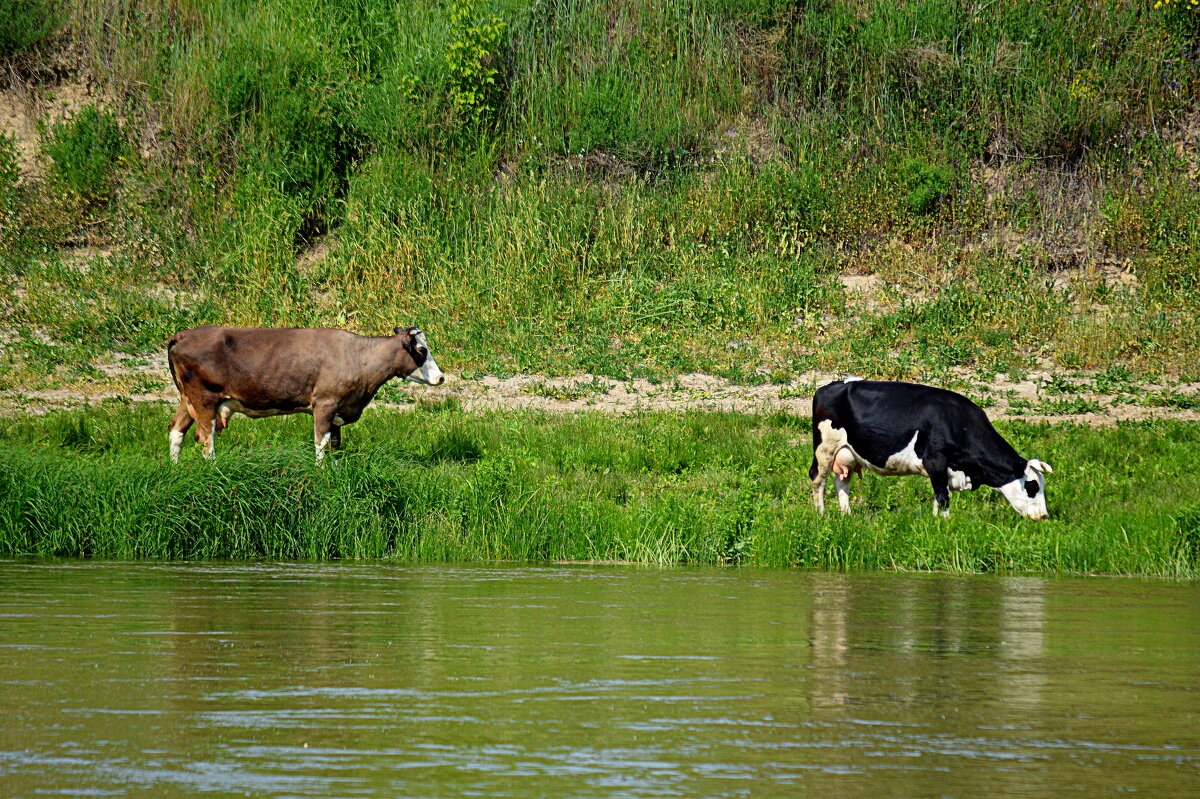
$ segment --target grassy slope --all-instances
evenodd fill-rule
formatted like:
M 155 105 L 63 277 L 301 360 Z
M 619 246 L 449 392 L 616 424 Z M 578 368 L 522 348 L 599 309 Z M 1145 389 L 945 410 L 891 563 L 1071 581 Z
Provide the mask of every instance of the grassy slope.
M 936 382 L 950 366 L 1017 372 L 1046 357 L 1065 369 L 1118 367 L 1195 379 L 1200 361 L 1199 214 L 1194 145 L 1185 139 L 1197 89 L 1195 16 L 1145 3 L 786 3 L 775 0 L 433 3 L 380 0 L 212 0 L 183 4 L 130 0 L 17 0 L 0 20 L 0 55 L 16 82 L 47 102 L 62 80 L 92 79 L 100 106 L 45 131 L 35 171 L 20 174 L 10 145 L 0 141 L 0 303 L 9 340 L 0 359 L 0 390 L 100 380 L 97 364 L 109 353 L 154 351 L 174 329 L 199 323 L 348 326 L 367 333 L 416 322 L 427 328 L 451 370 L 663 376 L 696 369 L 751 382 L 819 368 Z M 887 282 L 872 304 L 856 302 L 837 279 L 842 273 L 875 274 Z M 64 255 L 79 244 L 102 249 L 104 257 Z M 58 28 L 30 24 L 52 8 Z M 1135 275 L 1135 285 L 1111 280 L 1115 269 Z
M 192 445 L 178 466 L 167 464 L 162 408 L 141 406 L 64 413 L 9 423 L 0 432 L 0 555 L 53 555 L 128 558 L 390 558 L 408 560 L 516 559 L 595 559 L 666 563 L 735 563 L 829 568 L 991 570 L 1196 576 L 1200 567 L 1200 481 L 1193 466 L 1200 449 L 1200 427 L 1178 423 L 1137 424 L 1108 429 L 1002 424 L 1001 428 L 1023 453 L 1050 461 L 1056 469 L 1049 486 L 1050 522 L 1023 521 L 990 489 L 955 496 L 951 520 L 930 517 L 930 488 L 925 480 L 869 477 L 855 482 L 855 515 L 815 516 L 806 471 L 811 457 L 806 420 L 784 415 L 761 416 L 714 413 L 550 416 L 531 413 L 464 414 L 451 406 L 434 406 L 406 413 L 371 412 L 347 432 L 347 449 L 335 467 L 313 467 L 307 418 L 236 423 L 221 440 L 217 462 L 205 463 Z

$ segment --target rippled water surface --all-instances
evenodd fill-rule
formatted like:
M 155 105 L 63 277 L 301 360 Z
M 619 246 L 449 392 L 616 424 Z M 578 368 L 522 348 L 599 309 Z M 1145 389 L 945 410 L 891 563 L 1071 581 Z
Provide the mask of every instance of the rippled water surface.
M 817 574 L 777 571 L 498 566 L 409 567 L 351 564 L 182 565 L 0 562 L 0 790 L 5 796 L 66 795 L 455 796 L 757 796 L 904 796 L 1200 795 L 1200 587 L 1138 580 Z

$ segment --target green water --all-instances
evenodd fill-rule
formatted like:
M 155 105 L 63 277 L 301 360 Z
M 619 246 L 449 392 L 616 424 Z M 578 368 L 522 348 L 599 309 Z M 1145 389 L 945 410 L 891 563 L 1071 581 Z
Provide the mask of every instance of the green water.
M 820 574 L 783 571 L 601 567 L 143 564 L 5 562 L 0 564 L 0 789 L 4 796 L 65 795 L 450 796 L 864 796 L 1097 796 L 1132 791 L 1159 797 L 1200 795 L 1200 586 L 1143 580 Z

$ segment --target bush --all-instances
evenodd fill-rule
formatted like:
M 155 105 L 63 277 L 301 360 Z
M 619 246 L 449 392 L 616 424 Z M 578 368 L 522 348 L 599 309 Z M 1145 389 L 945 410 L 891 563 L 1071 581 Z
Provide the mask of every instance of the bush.
M 1200 260 L 1194 252 L 1189 251 L 1175 252 L 1170 251 L 1160 256 L 1145 259 L 1137 263 L 1136 271 L 1147 292 L 1159 298 L 1193 307 L 1200 303 Z
M 915 215 L 926 215 L 935 211 L 949 192 L 952 176 L 951 171 L 944 166 L 928 164 L 914 159 L 906 162 L 902 168 L 902 175 L 905 185 L 906 192 L 904 204 Z
M 11 57 L 31 49 L 54 35 L 59 28 L 60 18 L 53 0 L 5 0 L 0 5 L 0 58 Z
M 129 157 L 130 148 L 126 135 L 116 118 L 90 104 L 73 116 L 55 125 L 50 129 L 45 150 L 52 163 L 55 176 L 90 203 L 105 204 L 110 200 L 118 165 Z
M 451 3 L 450 14 L 452 37 L 447 47 L 446 60 L 452 78 L 450 96 L 456 111 L 464 120 L 472 123 L 489 122 L 495 117 L 502 102 L 503 92 L 498 80 L 501 76 L 499 65 L 502 60 L 503 36 L 507 25 L 496 16 L 480 17 L 478 0 Z

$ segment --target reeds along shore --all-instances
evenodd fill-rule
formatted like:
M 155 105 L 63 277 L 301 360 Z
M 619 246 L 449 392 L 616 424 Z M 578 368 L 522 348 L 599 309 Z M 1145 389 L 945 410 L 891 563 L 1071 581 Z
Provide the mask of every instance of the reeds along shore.
M 114 378 L 101 367 L 116 353 L 155 353 L 174 331 L 199 324 L 333 326 L 380 334 L 398 324 L 422 324 L 460 372 L 539 372 L 659 377 L 697 370 L 749 382 L 829 369 L 934 383 L 949 368 L 1018 373 L 1038 365 L 1196 378 L 1200 355 L 1200 208 L 1193 129 L 1200 86 L 1197 16 L 1181 3 L 901 2 L 885 3 L 682 0 L 509 1 L 279 0 L 164 3 L 153 0 L 10 0 L 0 16 L 0 54 L 7 106 L 24 121 L 0 140 L 0 305 L 6 339 L 0 390 L 85 382 L 139 391 L 141 377 Z
M 753 415 L 710 413 L 558 416 L 524 412 L 466 414 L 449 405 L 402 413 L 374 409 L 346 431 L 347 450 L 324 468 L 313 465 L 308 418 L 235 422 L 220 440 L 216 462 L 205 462 L 193 444 L 175 467 L 166 460 L 165 406 L 114 406 L 8 421 L 0 429 L 0 557 L 47 556 L 152 559 L 289 559 L 380 558 L 401 561 L 515 560 L 520 561 L 591 560 L 665 564 L 730 564 L 819 568 L 1137 574 L 1188 578 L 1200 575 L 1200 478 L 1192 467 L 1200 450 L 1200 428 L 1191 423 L 1142 423 L 1106 429 L 1001 423 L 1001 431 L 1022 451 L 1036 451 L 1057 466 L 1048 488 L 1051 520 L 1035 524 L 1016 516 L 998 493 L 986 489 L 955 495 L 949 521 L 931 517 L 927 480 L 869 477 L 856 481 L 854 515 L 815 515 L 807 473 L 811 452 L 806 420 L 785 414 Z

